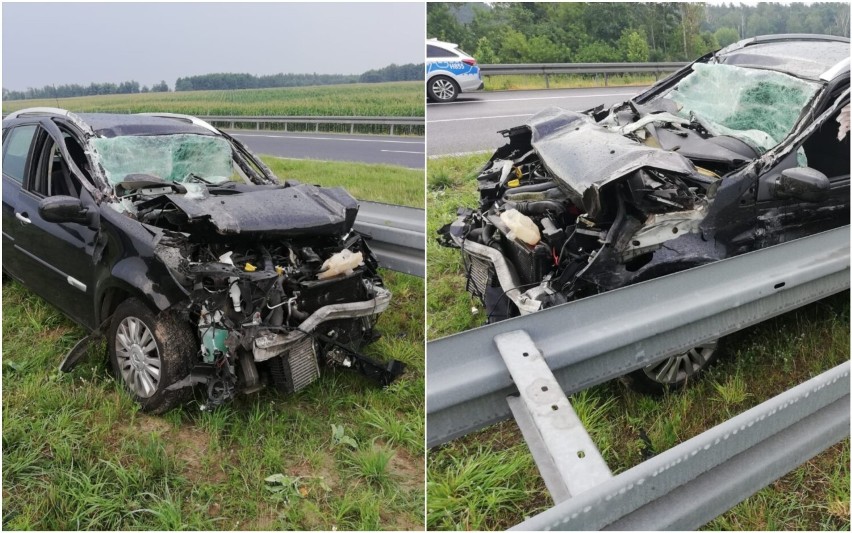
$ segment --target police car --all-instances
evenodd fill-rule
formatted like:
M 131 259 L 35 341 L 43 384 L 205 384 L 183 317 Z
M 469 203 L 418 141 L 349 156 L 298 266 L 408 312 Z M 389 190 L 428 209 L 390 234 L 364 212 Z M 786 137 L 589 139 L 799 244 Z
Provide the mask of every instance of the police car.
M 459 49 L 457 44 L 443 42 L 436 39 L 430 39 L 426 41 L 427 49 L 426 58 L 427 81 L 427 95 L 430 101 L 437 102 L 450 102 L 455 100 L 461 92 L 477 91 L 483 88 L 483 82 L 480 75 L 480 70 L 475 59 Z

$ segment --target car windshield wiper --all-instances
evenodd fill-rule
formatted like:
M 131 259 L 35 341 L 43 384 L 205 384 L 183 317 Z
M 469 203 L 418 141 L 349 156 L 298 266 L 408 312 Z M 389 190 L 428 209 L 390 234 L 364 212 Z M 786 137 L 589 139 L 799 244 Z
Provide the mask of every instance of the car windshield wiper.
M 190 172 L 186 176 L 183 181 L 187 181 L 191 179 L 202 183 L 208 185 L 215 186 L 219 184 L 210 181 L 194 173 Z
M 232 181 L 228 180 L 221 182 L 213 182 L 198 175 L 190 172 L 184 180 L 184 182 L 191 180 L 200 182 L 206 185 L 210 188 L 218 188 L 231 189 L 235 187 L 236 183 Z

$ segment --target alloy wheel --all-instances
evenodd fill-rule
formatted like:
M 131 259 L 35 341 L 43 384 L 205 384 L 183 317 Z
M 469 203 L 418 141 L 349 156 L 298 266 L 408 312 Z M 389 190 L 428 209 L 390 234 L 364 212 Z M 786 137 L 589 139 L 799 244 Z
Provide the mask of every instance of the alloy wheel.
M 161 361 L 156 341 L 150 329 L 139 319 L 131 316 L 124 318 L 117 329 L 114 340 L 116 357 L 122 378 L 133 393 L 142 398 L 150 398 L 157 390 L 160 379 Z
M 690 349 L 683 353 L 668 358 L 647 366 L 643 370 L 646 376 L 660 384 L 671 385 L 687 380 L 706 367 L 717 346 L 717 341 L 713 340 Z
M 446 79 L 436 79 L 432 85 L 432 91 L 436 98 L 443 101 L 452 99 L 455 95 L 455 88 L 452 82 Z

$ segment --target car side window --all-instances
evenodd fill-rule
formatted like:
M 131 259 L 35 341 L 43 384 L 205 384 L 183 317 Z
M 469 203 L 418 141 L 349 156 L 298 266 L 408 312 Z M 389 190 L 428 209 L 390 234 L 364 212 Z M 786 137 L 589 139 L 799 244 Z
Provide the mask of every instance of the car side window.
M 55 196 L 59 195 L 79 197 L 81 186 L 77 177 L 73 175 L 67 162 L 63 156 L 57 143 L 47 134 L 35 158 L 36 162 L 30 188 L 32 192 L 42 196 Z
M 20 183 L 23 183 L 26 170 L 27 158 L 37 126 L 35 125 L 24 125 L 13 128 L 7 135 L 4 144 L 2 164 L 2 173 Z
M 807 166 L 821 172 L 830 179 L 850 176 L 850 134 L 848 130 L 849 118 L 849 103 L 836 111 L 824 121 L 820 127 L 814 131 L 802 145 L 807 159 Z
M 435 46 L 431 45 L 427 45 L 427 58 L 453 58 L 457 59 L 459 55 L 457 55 L 452 52 L 442 48 Z

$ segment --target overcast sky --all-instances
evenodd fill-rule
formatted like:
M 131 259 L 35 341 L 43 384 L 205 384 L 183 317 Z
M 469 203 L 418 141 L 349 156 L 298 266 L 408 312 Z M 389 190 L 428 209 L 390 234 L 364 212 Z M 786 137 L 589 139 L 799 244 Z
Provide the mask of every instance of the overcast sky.
M 164 79 L 172 89 L 177 77 L 218 72 L 245 72 L 253 74 L 298 73 L 356 74 L 393 63 L 423 63 L 425 31 L 425 6 L 421 3 L 311 3 L 303 4 L 111 3 L 2 3 L 2 86 L 13 91 L 53 84 L 136 81 L 149 86 Z

